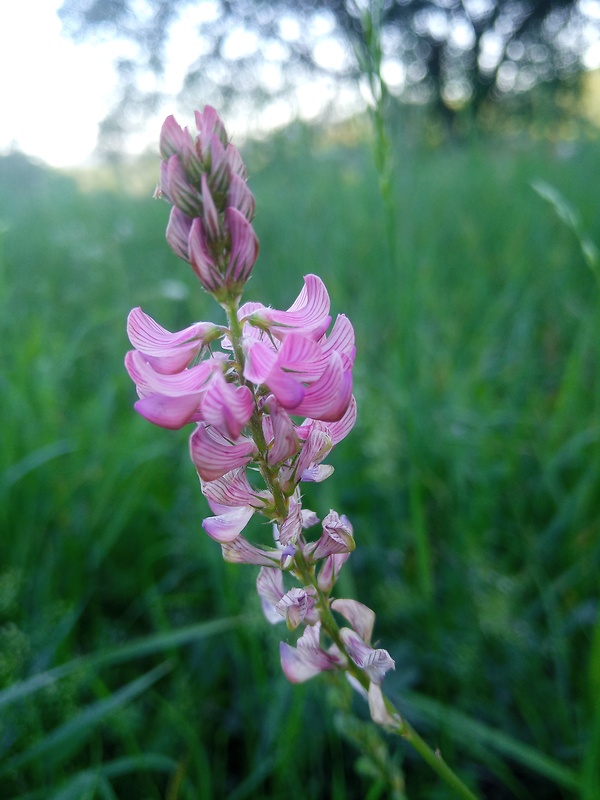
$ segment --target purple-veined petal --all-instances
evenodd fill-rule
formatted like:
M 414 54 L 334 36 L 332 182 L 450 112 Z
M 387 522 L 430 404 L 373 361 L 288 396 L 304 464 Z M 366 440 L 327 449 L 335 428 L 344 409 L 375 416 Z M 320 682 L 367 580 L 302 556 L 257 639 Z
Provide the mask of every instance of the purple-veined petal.
M 237 439 L 243 428 L 249 421 L 254 409 L 254 403 L 252 393 L 247 386 L 235 386 L 227 382 L 221 372 L 216 372 L 205 394 L 202 405 L 202 414 L 205 421 L 215 426 L 225 428 L 233 439 Z
M 189 259 L 192 267 L 200 280 L 204 288 L 209 292 L 216 292 L 223 286 L 223 278 L 211 254 L 203 224 L 200 218 L 196 217 L 193 221 L 190 231 L 188 242 Z
M 234 470 L 218 479 L 202 483 L 202 491 L 213 511 L 225 507 L 252 506 L 257 509 L 261 506 L 261 499 L 267 495 L 263 492 L 256 492 L 249 483 L 245 469 L 241 467 Z
M 176 121 L 174 115 L 169 115 L 165 120 L 161 129 L 159 141 L 159 148 L 162 159 L 167 160 L 173 155 L 181 151 L 185 144 L 186 136 L 189 140 L 189 133 L 180 126 Z
M 171 374 L 179 372 L 197 355 L 207 340 L 215 338 L 219 333 L 219 328 L 212 323 L 204 322 L 196 323 L 181 331 L 174 333 L 169 332 L 138 307 L 130 312 L 127 322 L 127 333 L 133 347 L 144 355 L 155 371 L 164 374 Z
M 265 548 L 259 548 L 252 544 L 246 539 L 240 535 L 232 541 L 222 543 L 221 546 L 224 560 L 231 563 L 240 563 L 271 567 L 279 567 L 282 561 L 283 555 L 283 550 L 273 550 Z
M 328 432 L 331 437 L 334 446 L 344 439 L 351 431 L 355 424 L 357 416 L 357 403 L 353 395 L 346 411 L 339 421 L 327 423 Z
M 259 245 L 258 240 L 251 225 L 243 214 L 235 208 L 229 207 L 224 211 L 225 223 L 230 235 L 230 255 L 227 273 L 228 282 L 240 283 L 247 280 L 258 255 Z
M 293 412 L 301 402 L 305 395 L 305 389 L 301 383 L 293 376 L 276 367 L 271 373 L 264 383 L 275 396 L 283 408 Z
M 300 480 L 303 482 L 319 483 L 324 481 L 332 475 L 334 471 L 334 467 L 330 465 L 313 465 L 301 473 Z
M 247 174 L 246 168 L 239 152 L 235 146 L 230 143 L 226 147 L 225 153 L 230 172 L 231 172 L 231 177 L 238 177 L 245 181 Z
M 221 369 L 219 360 L 209 359 L 182 371 L 172 374 L 164 374 L 156 371 L 140 352 L 136 350 L 126 352 L 125 365 L 130 376 L 136 385 L 139 395 L 143 398 L 155 394 L 176 397 L 181 395 L 200 393 L 200 398 L 208 387 L 210 379 L 214 372 Z
M 318 623 L 312 626 L 308 626 L 298 641 L 295 648 L 283 642 L 280 645 L 280 653 L 283 672 L 288 680 L 293 683 L 301 683 L 315 676 L 323 671 L 336 669 L 339 662 L 321 648 L 319 642 L 320 624 Z
M 337 318 L 333 328 L 331 332 L 322 344 L 324 354 L 328 355 L 333 351 L 347 355 L 353 363 L 355 354 L 355 338 L 353 326 L 348 318 L 341 313 Z
M 260 598 L 263 612 L 268 621 L 272 624 L 283 622 L 284 616 L 275 608 L 285 593 L 282 573 L 280 569 L 275 569 L 272 567 L 263 567 L 259 572 L 256 582 L 257 591 Z
M 342 358 L 335 350 L 331 355 L 328 366 L 321 376 L 317 381 L 306 388 L 303 401 L 294 409 L 294 413 L 303 414 L 309 417 L 328 422 L 334 422 L 342 419 L 349 406 L 352 396 L 352 371 L 344 369 Z
M 244 507 L 236 507 L 222 514 L 216 516 L 205 518 L 202 523 L 202 526 L 209 536 L 220 543 L 229 542 L 235 539 L 245 527 L 253 515 L 254 509 L 248 505 Z
M 195 122 L 201 144 L 202 150 L 206 149 L 210 143 L 214 135 L 218 136 L 224 147 L 227 143 L 227 135 L 225 127 L 219 114 L 212 106 L 206 105 L 201 112 L 195 110 Z
M 324 560 L 318 574 L 317 580 L 319 588 L 325 593 L 329 593 L 333 587 L 343 566 L 350 555 L 350 552 L 331 555 Z
M 214 241 L 222 238 L 222 234 L 220 222 L 219 213 L 215 205 L 208 183 L 206 173 L 203 173 L 201 179 L 201 190 L 203 209 L 203 218 L 205 229 L 208 239 Z
M 273 370 L 276 364 L 278 355 L 272 345 L 250 338 L 244 337 L 243 343 L 243 347 L 245 358 L 244 373 L 244 377 L 248 380 L 257 385 L 264 384 Z
M 197 418 L 201 394 L 192 394 L 176 396 L 167 396 L 159 394 L 154 394 L 138 400 L 134 405 L 135 410 L 143 417 L 157 426 L 172 430 L 179 429 Z
M 290 498 L 288 515 L 284 521 L 277 529 L 278 533 L 277 540 L 281 545 L 285 546 L 291 544 L 295 544 L 302 532 L 302 525 L 301 504 L 299 498 L 299 494 Z
M 302 622 L 310 617 L 315 605 L 315 599 L 304 589 L 294 587 L 284 594 L 275 605 L 275 610 L 284 618 L 289 629 L 294 630 Z M 313 622 L 318 622 L 318 617 L 313 615 Z
M 367 606 L 353 599 L 335 599 L 331 605 L 332 609 L 343 616 L 366 644 L 370 644 L 375 618 L 375 613 Z
M 395 663 L 386 650 L 380 649 L 374 649 L 367 646 L 356 632 L 348 628 L 340 628 L 340 636 L 343 641 L 350 656 L 356 665 L 366 673 L 372 683 L 381 684 L 386 673 L 391 669 L 395 669 Z
M 217 135 L 212 135 L 208 148 L 210 156 L 210 184 L 212 189 L 217 193 L 226 191 L 229 177 L 225 147 L 222 141 Z
M 222 477 L 227 473 L 250 462 L 256 450 L 253 441 L 244 437 L 239 441 L 233 443 L 228 440 L 215 428 L 201 421 L 190 438 L 190 456 L 202 480 L 210 482 Z
M 295 431 L 295 426 L 287 413 L 280 405 L 274 396 L 271 396 L 268 402 L 269 416 L 262 417 L 265 420 L 270 419 L 273 436 L 273 440 L 268 453 L 268 461 L 270 465 L 275 465 L 288 458 L 291 458 L 298 451 L 300 444 Z
M 193 217 L 202 212 L 202 205 L 198 192 L 191 184 L 179 158 L 177 155 L 173 155 L 167 160 L 167 165 L 165 178 L 166 182 L 166 188 L 161 184 L 161 188 L 178 208 L 188 216 Z
M 350 552 L 355 549 L 355 542 L 353 536 L 352 528 L 349 524 L 346 518 L 340 518 L 338 514 L 334 511 L 330 511 L 323 521 L 323 531 L 321 536 L 317 542 L 315 542 L 313 548 L 306 548 L 305 553 L 310 553 L 311 557 L 314 561 L 318 561 L 331 555 L 338 553 Z
M 166 239 L 174 253 L 182 259 L 188 262 L 190 261 L 189 255 L 188 242 L 190 232 L 193 220 L 176 206 L 173 206 L 171 210 L 169 220 L 166 231 Z
M 298 380 L 307 381 L 314 381 L 322 374 L 326 366 L 326 361 L 321 358 L 321 348 L 317 343 L 302 334 L 290 333 L 285 339 L 278 353 L 278 367 L 292 373 Z
M 316 340 L 320 339 L 329 326 L 331 319 L 329 315 L 330 300 L 324 282 L 315 274 L 310 274 L 304 277 L 304 286 L 297 298 L 287 311 L 281 311 L 269 308 L 265 308 L 255 311 L 250 320 L 255 319 L 256 323 L 264 327 L 268 327 L 277 335 L 285 336 L 292 329 L 310 335 Z
M 250 223 L 253 219 L 255 210 L 255 200 L 245 181 L 234 173 L 232 173 L 227 198 L 227 205 L 237 209 Z

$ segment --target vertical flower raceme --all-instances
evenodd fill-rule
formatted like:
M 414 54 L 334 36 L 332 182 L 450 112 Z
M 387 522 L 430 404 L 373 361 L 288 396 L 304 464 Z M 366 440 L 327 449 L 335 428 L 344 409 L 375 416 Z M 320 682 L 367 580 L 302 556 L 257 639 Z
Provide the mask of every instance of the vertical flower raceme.
M 171 115 L 163 123 L 160 140 L 162 162 L 160 184 L 157 194 L 173 204 L 167 231 L 167 240 L 177 256 L 189 262 L 204 288 L 223 304 L 239 298 L 252 270 L 258 254 L 258 241 L 251 224 L 254 213 L 254 199 L 245 182 L 246 170 L 238 151 L 229 141 L 222 121 L 214 109 L 208 106 L 195 115 L 196 133 L 181 127 Z
M 173 204 L 165 237 L 175 253 L 190 264 L 205 289 L 226 309 L 226 323 L 197 322 L 178 332 L 169 332 L 138 307 L 130 313 L 127 328 L 132 347 L 124 362 L 140 396 L 135 406 L 140 415 L 159 426 L 175 429 L 191 424 L 190 455 L 212 514 L 203 520 L 204 531 L 221 546 L 226 561 L 260 566 L 256 587 L 268 622 L 285 622 L 297 643 L 281 643 L 281 667 L 291 682 L 301 682 L 323 671 L 342 671 L 369 700 L 375 721 L 387 720 L 379 685 L 394 663 L 387 651 L 371 646 L 374 612 L 354 600 L 330 597 L 340 572 L 356 545 L 351 521 L 332 510 L 322 519 L 302 505 L 301 482 L 321 483 L 332 475 L 333 467 L 325 463 L 334 447 L 348 435 L 357 419 L 352 377 L 356 349 L 352 324 L 343 313 L 332 322 L 329 293 L 318 275 L 306 274 L 300 294 L 286 311 L 255 302 L 240 305 L 241 294 L 257 258 L 258 244 L 252 226 L 254 199 L 246 184 L 246 170 L 239 153 L 228 140 L 222 121 L 214 109 L 208 107 L 195 115 L 196 132 L 181 127 L 171 115 L 164 123 L 160 139 L 162 162 L 159 194 Z M 273 523 L 273 544 L 253 544 L 243 533 L 256 514 Z M 307 533 L 321 524 L 318 535 Z

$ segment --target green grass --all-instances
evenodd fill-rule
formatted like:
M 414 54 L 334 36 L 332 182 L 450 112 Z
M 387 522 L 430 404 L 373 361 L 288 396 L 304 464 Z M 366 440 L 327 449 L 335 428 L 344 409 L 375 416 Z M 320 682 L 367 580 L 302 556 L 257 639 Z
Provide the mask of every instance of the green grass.
M 548 143 L 523 140 L 480 141 L 433 150 L 395 143 L 398 264 L 388 263 L 383 209 L 368 143 L 340 146 L 322 132 L 294 129 L 269 141 L 244 148 L 256 201 L 261 254 L 245 297 L 285 308 L 295 297 L 307 272 L 318 272 L 331 290 L 333 313 L 347 312 L 357 331 L 356 391 L 360 412 L 355 432 L 334 451 L 334 478 L 306 492 L 307 505 L 323 516 L 331 506 L 352 518 L 358 545 L 340 587 L 377 611 L 377 635 L 398 667 L 385 681 L 391 697 L 452 766 L 486 798 L 595 798 L 600 778 L 598 571 L 600 563 L 600 289 L 580 241 L 600 241 L 596 183 L 600 162 L 598 142 L 578 142 L 567 158 Z M 227 565 L 200 527 L 206 507 L 187 456 L 187 433 L 154 428 L 133 413 L 134 389 L 123 369 L 126 313 L 137 304 L 173 330 L 199 319 L 219 319 L 219 310 L 163 242 L 168 206 L 150 199 L 158 167 L 140 163 L 135 181 L 125 172 L 112 176 L 113 188 L 93 188 L 11 156 L 0 161 L 0 384 L 3 408 L 0 475 L 0 797 L 10 799 L 232 800 L 293 797 L 303 800 L 396 797 L 364 759 L 357 764 L 351 729 L 339 737 L 339 715 L 324 702 L 333 690 L 324 676 L 297 688 L 287 684 L 278 665 L 278 631 L 261 619 L 252 569 Z M 390 759 L 404 770 L 408 798 L 450 798 L 449 792 L 402 743 L 390 740 Z M 531 187 L 539 180 L 552 187 L 580 215 L 575 230 L 558 208 Z

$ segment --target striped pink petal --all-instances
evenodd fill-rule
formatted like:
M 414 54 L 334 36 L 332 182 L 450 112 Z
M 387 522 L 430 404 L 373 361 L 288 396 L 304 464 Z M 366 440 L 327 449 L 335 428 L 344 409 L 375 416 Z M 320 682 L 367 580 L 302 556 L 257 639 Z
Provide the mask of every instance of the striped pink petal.
M 254 408 L 254 401 L 252 393 L 247 386 L 236 386 L 227 382 L 221 372 L 216 372 L 205 394 L 202 405 L 202 414 L 205 421 L 220 428 L 224 428 L 233 439 L 237 439 L 245 425 L 250 421 Z
M 190 456 L 202 480 L 210 482 L 222 477 L 227 473 L 250 462 L 256 450 L 253 441 L 244 437 L 232 443 L 213 427 L 201 421 L 190 438 Z
M 254 509 L 248 506 L 234 508 L 220 515 L 206 518 L 202 521 L 202 526 L 209 536 L 220 543 L 231 542 L 238 536 L 245 527 L 253 515 Z

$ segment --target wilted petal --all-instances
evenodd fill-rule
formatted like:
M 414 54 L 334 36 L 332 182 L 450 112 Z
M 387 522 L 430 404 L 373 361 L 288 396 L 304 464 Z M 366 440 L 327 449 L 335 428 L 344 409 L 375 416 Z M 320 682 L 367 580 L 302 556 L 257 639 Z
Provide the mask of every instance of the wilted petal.
M 301 504 L 298 497 L 290 497 L 289 506 L 289 511 L 288 515 L 282 524 L 278 528 L 278 534 L 277 541 L 282 545 L 295 544 L 302 532 L 302 525 Z
M 344 616 L 365 643 L 370 644 L 375 618 L 375 613 L 367 606 L 353 599 L 335 599 L 331 605 L 332 609 Z
M 190 438 L 190 456 L 201 478 L 209 482 L 222 477 L 227 473 L 250 462 L 257 449 L 253 441 L 244 437 L 234 442 L 229 441 L 215 427 L 200 422 Z
M 241 535 L 229 542 L 224 542 L 221 546 L 224 560 L 231 563 L 240 563 L 271 567 L 279 567 L 283 559 L 283 551 L 257 547 L 251 543 Z M 277 621 L 282 620 L 277 613 Z
M 249 482 L 244 468 L 238 468 L 218 479 L 202 483 L 202 491 L 212 510 L 218 513 L 225 508 L 249 505 L 259 509 L 261 505 L 261 498 L 266 497 L 264 492 L 256 492 L 252 487 Z
M 276 624 L 283 621 L 283 615 L 275 608 L 285 593 L 283 582 L 282 570 L 271 567 L 263 567 L 259 572 L 256 582 L 257 591 L 260 598 L 263 612 L 268 621 L 272 624 Z
M 341 628 L 340 635 L 351 658 L 358 667 L 363 670 L 372 682 L 380 685 L 387 671 L 395 668 L 395 663 L 386 650 L 369 648 L 356 632 L 348 628 Z
M 368 701 L 371 718 L 376 724 L 388 727 L 398 728 L 402 726 L 402 720 L 400 716 L 397 712 L 391 712 L 386 704 L 380 684 L 372 682 L 369 686 L 368 695 Z

